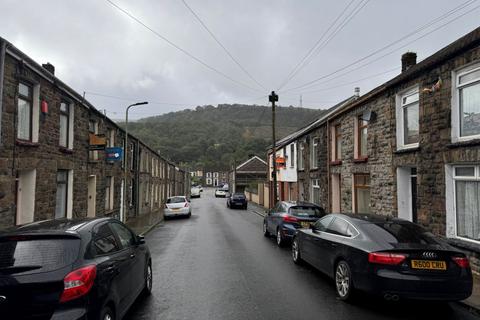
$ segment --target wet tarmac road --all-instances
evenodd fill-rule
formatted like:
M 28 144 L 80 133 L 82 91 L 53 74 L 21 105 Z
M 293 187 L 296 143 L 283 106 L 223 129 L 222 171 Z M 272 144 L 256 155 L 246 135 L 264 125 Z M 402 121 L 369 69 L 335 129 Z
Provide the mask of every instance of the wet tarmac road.
M 228 320 L 243 319 L 306 319 L 338 320 L 347 319 L 355 320 L 364 319 L 434 319 L 443 320 L 478 319 L 456 304 L 439 304 L 420 302 L 408 302 L 388 303 L 376 298 L 365 296 L 350 304 L 337 300 L 332 281 L 311 267 L 294 265 L 291 259 L 289 248 L 278 248 L 273 239 L 265 239 L 262 234 L 262 218 L 251 211 L 226 209 L 226 200 L 214 198 L 212 190 L 205 189 L 200 199 L 192 199 L 193 214 L 191 218 L 169 220 L 149 233 L 146 238 L 152 254 L 153 272 L 153 293 L 150 297 L 138 299 L 125 318 L 129 320 L 138 319 L 196 319 Z

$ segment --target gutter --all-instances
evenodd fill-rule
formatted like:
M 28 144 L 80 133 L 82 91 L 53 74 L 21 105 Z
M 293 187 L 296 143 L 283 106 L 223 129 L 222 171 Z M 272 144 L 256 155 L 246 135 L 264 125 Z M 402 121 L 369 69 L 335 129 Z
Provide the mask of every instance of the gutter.
M 7 45 L 5 41 L 4 40 L 0 38 L 1 47 L 0 48 L 0 145 L 2 145 L 2 125 L 3 105 L 3 98 L 4 78 L 4 74 L 6 49 Z

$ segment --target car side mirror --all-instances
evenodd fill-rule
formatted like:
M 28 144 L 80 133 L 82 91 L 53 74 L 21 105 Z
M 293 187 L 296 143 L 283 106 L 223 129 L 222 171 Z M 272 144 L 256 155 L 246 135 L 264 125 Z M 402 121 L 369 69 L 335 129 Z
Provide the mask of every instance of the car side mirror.
M 145 237 L 143 235 L 139 235 L 138 234 L 137 239 L 138 244 L 143 244 L 147 243 L 145 241 Z
M 312 231 L 312 232 L 317 233 L 318 231 L 318 230 L 314 224 L 311 224 L 311 227 L 310 227 Z

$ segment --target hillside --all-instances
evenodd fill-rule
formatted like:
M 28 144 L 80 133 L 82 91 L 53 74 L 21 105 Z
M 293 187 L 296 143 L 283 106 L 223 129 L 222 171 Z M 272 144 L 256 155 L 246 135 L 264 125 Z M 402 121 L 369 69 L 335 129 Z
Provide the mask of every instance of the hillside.
M 129 131 L 163 154 L 168 155 L 170 160 L 187 165 L 192 168 L 214 168 L 220 170 L 230 168 L 233 160 L 242 161 L 247 158 L 249 154 L 257 154 L 263 157 L 266 151 L 266 147 L 271 143 L 271 107 L 244 105 L 236 105 L 200 106 L 194 110 L 188 109 L 153 117 L 145 118 L 133 123 L 129 123 Z M 325 111 L 304 108 L 288 107 L 278 107 L 276 115 L 277 129 L 277 138 L 281 138 L 319 117 Z

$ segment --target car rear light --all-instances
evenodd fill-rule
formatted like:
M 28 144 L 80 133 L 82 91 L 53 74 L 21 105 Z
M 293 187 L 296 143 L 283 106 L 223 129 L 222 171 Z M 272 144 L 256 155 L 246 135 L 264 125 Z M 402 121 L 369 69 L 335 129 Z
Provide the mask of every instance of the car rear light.
M 462 268 L 469 268 L 470 266 L 469 261 L 467 257 L 452 257 L 453 261 L 459 266 Z
M 166 209 L 168 209 L 168 207 L 166 203 L 164 207 Z
M 83 267 L 73 271 L 66 275 L 64 279 L 64 290 L 60 298 L 60 302 L 63 303 L 80 297 L 85 295 L 89 292 L 93 285 L 94 281 L 96 277 L 96 265 L 91 265 L 89 266 Z
M 299 221 L 297 218 L 289 215 L 284 215 L 283 217 L 283 221 L 289 223 L 295 222 L 293 223 L 295 223 Z
M 185 207 L 189 207 L 189 205 L 187 201 L 184 206 Z
M 398 254 L 382 252 L 371 252 L 373 253 L 369 253 L 368 260 L 371 263 L 379 264 L 392 265 L 397 265 L 404 261 L 406 259 L 406 255 L 402 254 Z

